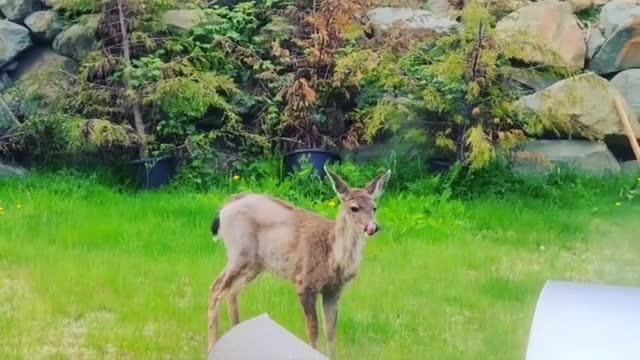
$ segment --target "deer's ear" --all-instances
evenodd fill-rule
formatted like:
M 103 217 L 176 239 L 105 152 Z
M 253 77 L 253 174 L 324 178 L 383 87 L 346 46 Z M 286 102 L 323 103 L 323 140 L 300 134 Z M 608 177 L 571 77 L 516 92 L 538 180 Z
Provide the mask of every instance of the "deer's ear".
M 383 194 L 385 186 L 386 186 L 391 175 L 391 170 L 387 170 L 385 173 L 379 176 L 368 184 L 365 189 L 371 195 L 374 200 L 379 198 Z
M 324 169 L 325 173 L 327 174 L 332 184 L 334 190 L 339 197 L 341 197 L 347 193 L 349 189 L 349 185 L 341 178 L 337 175 L 329 170 L 328 169 L 326 165 L 325 164 Z

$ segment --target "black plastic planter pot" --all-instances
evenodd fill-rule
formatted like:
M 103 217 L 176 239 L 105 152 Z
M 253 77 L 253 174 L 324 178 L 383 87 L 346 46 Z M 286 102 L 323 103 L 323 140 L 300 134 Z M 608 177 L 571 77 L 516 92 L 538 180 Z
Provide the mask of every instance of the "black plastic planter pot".
M 428 160 L 428 166 L 430 170 L 437 173 L 441 172 L 445 172 L 449 170 L 454 164 L 456 162 L 449 160 L 435 159 L 432 159 Z
M 134 177 L 136 186 L 141 189 L 156 189 L 168 184 L 173 178 L 176 172 L 176 160 L 173 155 L 159 157 L 142 159 L 131 162 L 133 169 Z
M 287 153 L 284 157 L 284 171 L 286 175 L 293 174 L 300 168 L 303 163 L 303 159 L 308 158 L 308 161 L 315 171 L 321 178 L 325 176 L 324 165 L 328 163 L 341 162 L 342 158 L 338 154 L 328 151 L 316 149 L 303 149 Z

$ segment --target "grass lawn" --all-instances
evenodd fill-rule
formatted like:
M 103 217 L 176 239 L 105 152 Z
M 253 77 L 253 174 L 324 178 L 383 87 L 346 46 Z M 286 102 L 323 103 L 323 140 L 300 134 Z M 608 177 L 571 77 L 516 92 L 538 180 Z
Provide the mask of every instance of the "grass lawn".
M 483 199 L 466 202 L 440 199 L 432 194 L 414 195 L 386 193 L 379 207 L 379 219 L 384 231 L 368 243 L 359 277 L 347 288 L 342 299 L 338 331 L 338 354 L 341 359 L 523 359 L 536 298 L 546 279 L 572 279 L 640 286 L 640 224 L 637 220 L 640 206 L 627 202 L 616 208 L 617 194 L 588 197 L 561 205 L 539 199 Z M 206 351 L 206 305 L 209 286 L 226 261 L 222 244 L 212 242 L 208 228 L 218 206 L 229 194 L 169 192 L 138 194 L 119 192 L 87 180 L 74 180 L 68 177 L 44 176 L 26 181 L 0 182 L 0 203 L 4 210 L 0 216 L 0 352 L 2 359 L 203 359 Z M 274 277 L 264 274 L 239 297 L 242 319 L 265 313 L 306 341 L 303 317 L 292 286 Z M 312 206 L 330 217 L 335 211 L 322 202 Z M 223 330 L 228 328 L 227 316 L 223 316 Z

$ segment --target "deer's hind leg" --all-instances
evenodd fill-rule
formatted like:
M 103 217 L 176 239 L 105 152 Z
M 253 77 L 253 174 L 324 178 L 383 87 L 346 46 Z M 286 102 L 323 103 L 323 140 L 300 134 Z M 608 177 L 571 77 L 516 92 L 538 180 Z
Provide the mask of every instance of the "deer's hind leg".
M 227 270 L 224 270 L 216 279 L 210 288 L 209 302 L 208 307 L 208 326 L 209 334 L 208 341 L 209 351 L 215 343 L 217 339 L 218 333 L 218 320 L 219 304 L 221 297 L 221 292 L 222 284 L 226 281 L 227 275 Z
M 251 267 L 249 266 L 236 277 L 233 282 L 230 286 L 228 293 L 228 301 L 229 313 L 232 326 L 236 325 L 240 322 L 238 302 L 238 295 L 251 281 L 255 279 L 258 274 L 263 270 L 257 266 Z
M 209 350 L 214 345 L 218 338 L 219 330 L 218 325 L 221 300 L 230 294 L 230 307 L 233 326 L 236 325 L 239 320 L 237 302 L 237 296 L 239 292 L 243 288 L 260 273 L 261 269 L 248 262 L 246 262 L 240 265 L 228 266 L 226 270 L 222 272 L 211 287 L 209 302 L 208 322 L 209 332 Z

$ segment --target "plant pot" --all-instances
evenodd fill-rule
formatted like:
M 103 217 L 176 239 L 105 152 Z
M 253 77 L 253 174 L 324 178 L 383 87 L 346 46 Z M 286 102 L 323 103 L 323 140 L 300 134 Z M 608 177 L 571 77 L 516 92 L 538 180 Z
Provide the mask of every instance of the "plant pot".
M 283 158 L 284 164 L 284 171 L 286 175 L 295 173 L 301 167 L 304 158 L 308 158 L 310 164 L 318 175 L 322 178 L 325 176 L 324 165 L 328 163 L 341 162 L 343 158 L 338 154 L 333 152 L 317 149 L 302 149 L 286 153 Z
M 449 170 L 455 163 L 456 162 L 452 160 L 436 159 L 431 159 L 429 160 L 428 161 L 428 166 L 431 171 L 438 173 L 445 172 Z
M 129 164 L 133 166 L 133 174 L 136 186 L 141 189 L 156 189 L 168 184 L 169 184 L 175 175 L 176 171 L 176 158 L 172 155 L 158 157 L 148 158 L 133 161 Z

